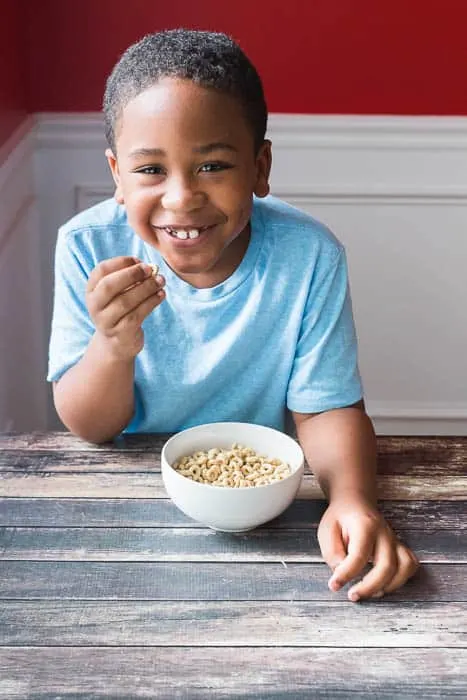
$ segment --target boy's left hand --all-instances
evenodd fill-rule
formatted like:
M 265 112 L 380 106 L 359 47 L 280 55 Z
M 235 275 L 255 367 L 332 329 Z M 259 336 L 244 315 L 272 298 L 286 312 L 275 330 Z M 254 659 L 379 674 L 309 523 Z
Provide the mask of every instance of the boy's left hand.
M 336 591 L 360 574 L 368 563 L 372 564 L 371 570 L 363 576 L 362 580 L 351 587 L 348 593 L 348 599 L 354 602 L 364 598 L 378 598 L 393 591 L 405 583 L 416 571 L 419 564 L 411 550 L 400 542 L 377 509 L 362 496 L 353 494 L 333 498 L 320 523 L 318 530 L 318 538 L 323 558 L 333 571 L 328 584 L 331 591 Z

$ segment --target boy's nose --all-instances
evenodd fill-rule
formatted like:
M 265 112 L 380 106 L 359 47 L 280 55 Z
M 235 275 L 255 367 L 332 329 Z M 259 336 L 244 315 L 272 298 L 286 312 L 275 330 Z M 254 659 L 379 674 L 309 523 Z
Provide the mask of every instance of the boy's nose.
M 162 206 L 168 210 L 178 211 L 196 208 L 202 204 L 203 194 L 195 190 L 192 183 L 187 179 L 177 178 L 173 178 L 166 183 L 166 188 L 161 200 Z

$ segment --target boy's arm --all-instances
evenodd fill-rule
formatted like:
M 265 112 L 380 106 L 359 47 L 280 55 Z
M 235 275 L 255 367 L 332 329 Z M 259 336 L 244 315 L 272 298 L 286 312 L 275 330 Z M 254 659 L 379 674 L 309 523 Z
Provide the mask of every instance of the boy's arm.
M 129 257 L 120 257 L 103 261 L 96 266 L 89 277 L 86 290 L 86 303 L 95 331 L 83 355 L 54 385 L 54 402 L 60 418 L 70 431 L 91 442 L 103 442 L 117 435 L 130 422 L 134 409 L 134 359 L 144 345 L 144 336 L 141 325 L 145 318 L 161 303 L 165 296 L 163 288 L 165 281 L 161 276 L 155 276 L 152 267 Z
M 91 442 L 99 443 L 109 440 L 122 431 L 131 420 L 134 410 L 134 359 L 126 360 L 115 358 L 108 350 L 99 335 L 95 334 L 82 358 L 61 377 L 59 381 L 53 383 L 53 391 L 55 407 L 61 420 L 71 432 Z
M 369 562 L 374 566 L 349 592 L 349 598 L 353 601 L 368 597 L 378 597 L 399 587 L 416 571 L 418 563 L 412 552 L 399 542 L 377 508 L 376 475 L 376 440 L 372 424 L 364 409 L 362 401 L 352 406 L 316 414 L 293 413 L 299 440 L 309 464 L 329 501 L 329 506 L 319 526 L 318 537 L 323 557 L 333 571 L 328 587 L 335 591 L 360 574 Z
M 331 410 L 316 414 L 293 413 L 298 436 L 308 462 L 328 500 L 351 491 L 359 493 L 375 506 L 377 501 L 376 486 L 376 439 L 372 424 L 365 411 L 363 400 L 349 407 Z

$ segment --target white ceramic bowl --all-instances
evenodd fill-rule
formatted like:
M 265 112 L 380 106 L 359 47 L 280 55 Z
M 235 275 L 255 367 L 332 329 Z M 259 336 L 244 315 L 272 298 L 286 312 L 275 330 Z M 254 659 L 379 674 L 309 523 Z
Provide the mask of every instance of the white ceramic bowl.
M 303 475 L 304 465 L 304 455 L 298 443 L 287 435 L 274 429 L 254 424 L 234 422 L 225 422 L 200 425 L 177 433 L 166 442 L 161 452 L 161 465 L 163 481 L 168 495 L 180 510 L 195 520 L 217 530 L 231 532 L 250 530 L 280 515 L 291 503 L 295 497 Z M 178 473 L 171 465 L 184 456 L 200 450 L 205 451 L 212 448 L 230 448 L 233 443 L 239 443 L 271 458 L 278 458 L 288 463 L 292 473 L 283 480 L 266 485 L 247 488 L 230 488 L 196 482 Z

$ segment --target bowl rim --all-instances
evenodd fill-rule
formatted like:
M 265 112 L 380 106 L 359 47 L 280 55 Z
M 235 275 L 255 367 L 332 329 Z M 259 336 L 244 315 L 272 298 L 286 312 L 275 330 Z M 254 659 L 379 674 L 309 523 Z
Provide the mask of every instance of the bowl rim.
M 161 471 L 163 476 L 164 468 L 168 468 L 177 478 L 182 479 L 184 483 L 188 482 L 196 487 L 212 489 L 227 492 L 237 493 L 242 492 L 256 492 L 260 489 L 278 488 L 300 472 L 302 477 L 304 473 L 304 462 L 305 458 L 303 450 L 299 442 L 286 433 L 269 426 L 265 426 L 260 424 L 235 421 L 224 421 L 222 422 L 205 423 L 185 429 L 179 431 L 173 435 L 165 442 L 161 451 Z M 267 484 L 263 484 L 252 487 L 228 487 L 195 481 L 179 473 L 169 462 L 165 456 L 166 448 L 182 434 L 186 434 L 192 431 L 196 431 L 203 427 L 212 426 L 232 426 L 230 425 L 252 426 L 277 433 L 293 442 L 301 455 L 300 463 L 295 468 L 291 467 L 291 473 L 283 479 Z

